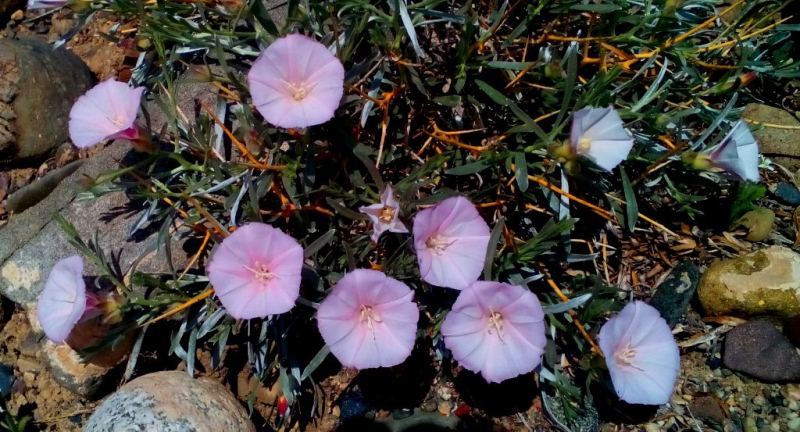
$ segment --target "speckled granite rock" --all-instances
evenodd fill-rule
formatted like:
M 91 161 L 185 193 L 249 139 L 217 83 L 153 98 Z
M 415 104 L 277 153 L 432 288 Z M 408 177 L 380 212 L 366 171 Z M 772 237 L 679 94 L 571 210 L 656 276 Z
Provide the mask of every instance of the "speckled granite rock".
M 217 382 L 206 378 L 192 379 L 183 371 L 167 371 L 149 374 L 133 380 L 108 397 L 100 404 L 84 426 L 84 432 L 109 432 L 148 431 L 171 432 L 254 432 L 255 428 L 243 408 L 230 392 Z
M 702 277 L 698 289 L 698 296 L 706 312 L 710 315 L 756 316 L 763 315 L 784 319 L 800 314 L 800 255 L 789 248 L 778 246 L 773 246 L 732 259 L 719 260 L 712 263 Z

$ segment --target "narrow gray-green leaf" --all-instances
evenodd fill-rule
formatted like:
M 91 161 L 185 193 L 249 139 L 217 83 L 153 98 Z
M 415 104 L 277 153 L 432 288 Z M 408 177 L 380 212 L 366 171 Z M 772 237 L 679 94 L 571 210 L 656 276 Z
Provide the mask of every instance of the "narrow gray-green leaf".
M 627 227 L 630 232 L 633 232 L 638 218 L 638 204 L 636 200 L 636 196 L 631 183 L 623 167 L 620 167 L 620 172 L 623 184 L 623 188 L 626 205 L 626 217 Z

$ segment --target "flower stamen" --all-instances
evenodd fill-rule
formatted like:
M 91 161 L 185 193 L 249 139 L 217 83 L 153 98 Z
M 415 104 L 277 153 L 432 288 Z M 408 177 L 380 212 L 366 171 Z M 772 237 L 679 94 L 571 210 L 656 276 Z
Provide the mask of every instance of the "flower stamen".
M 427 239 L 425 244 L 428 248 L 433 250 L 436 255 L 441 255 L 448 247 L 455 242 L 444 236 L 439 234 L 436 234 L 431 236 Z
M 270 271 L 267 266 L 268 265 L 256 261 L 253 268 L 243 265 L 243 267 L 253 273 L 254 277 L 257 281 L 261 283 L 265 283 L 273 279 L 278 278 L 278 276 Z
M 490 326 L 487 330 L 489 334 L 492 334 L 493 329 L 501 341 L 503 340 L 502 336 L 503 324 L 503 317 L 501 313 L 493 310 L 490 307 L 489 312 L 490 312 L 489 317 Z
M 362 305 L 360 311 L 360 319 L 362 323 L 366 323 L 368 327 L 373 334 L 373 339 L 375 336 L 374 331 L 374 327 L 373 323 L 381 323 L 382 319 L 378 313 L 371 307 L 373 306 Z
M 396 209 L 388 206 L 384 206 L 380 211 L 379 218 L 380 222 L 386 224 L 390 224 L 394 218 L 395 213 Z

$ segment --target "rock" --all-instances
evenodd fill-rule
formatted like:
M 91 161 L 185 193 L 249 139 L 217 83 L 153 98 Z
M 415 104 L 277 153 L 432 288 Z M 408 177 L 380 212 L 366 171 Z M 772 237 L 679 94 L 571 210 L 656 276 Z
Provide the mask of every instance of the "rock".
M 75 55 L 63 48 L 54 49 L 51 45 L 32 39 L 0 39 L 0 162 L 36 157 L 47 154 L 69 139 L 68 130 L 68 116 L 73 102 L 93 84 L 93 77 L 84 63 Z
M 393 418 L 377 420 L 378 423 L 386 427 L 389 432 L 422 431 L 439 431 L 456 430 L 459 424 L 460 419 L 456 416 L 445 416 L 430 412 L 425 412 L 419 408 L 416 408 L 411 415 L 401 418 Z
M 452 408 L 451 403 L 447 401 L 440 401 L 438 405 L 437 410 L 441 415 L 445 416 L 449 416 Z
M 117 432 L 138 430 L 145 431 L 174 432 L 218 432 L 223 431 L 254 432 L 255 428 L 244 409 L 230 392 L 222 384 L 207 378 L 192 379 L 185 372 L 175 371 L 168 371 L 148 374 L 131 381 L 102 401 L 84 426 L 83 432 Z
M 11 393 L 14 382 L 14 368 L 5 364 L 0 364 L 0 398 L 6 399 Z
M 94 398 L 108 381 L 113 378 L 111 371 L 125 362 L 132 346 L 133 334 L 113 346 L 94 353 L 89 357 L 82 356 L 77 350 L 91 347 L 102 341 L 108 329 L 102 326 L 80 325 L 71 333 L 69 342 L 56 345 L 47 339 L 43 341 L 42 351 L 45 362 L 54 379 L 59 385 L 84 398 Z M 94 335 L 80 345 L 71 341 L 77 338 L 75 333 L 90 332 L 96 333 L 98 328 L 102 329 L 102 333 Z
M 364 398 L 360 391 L 350 391 L 341 395 L 340 400 L 340 416 L 343 421 L 364 416 L 370 409 L 368 402 Z
M 84 164 L 85 160 L 76 160 L 64 166 L 49 172 L 41 178 L 28 185 L 14 192 L 8 197 L 6 209 L 9 213 L 16 214 L 20 213 L 41 201 L 49 195 L 58 185 L 63 180 L 72 174 Z
M 797 315 L 787 320 L 784 324 L 784 333 L 787 337 L 796 347 L 800 347 L 800 315 Z
M 697 288 L 700 276 L 699 269 L 695 264 L 689 261 L 682 261 L 676 265 L 659 285 L 655 294 L 651 300 L 650 305 L 657 309 L 670 327 L 674 327 L 678 323 L 685 312 Z
M 139 204 L 132 204 L 124 192 L 113 192 L 90 201 L 73 200 L 86 176 L 94 177 L 114 166 L 114 161 L 122 158 L 130 150 L 127 143 L 117 142 L 104 149 L 97 157 L 86 161 L 84 165 L 60 183 L 47 198 L 12 219 L 0 232 L 0 293 L 17 303 L 26 305 L 34 301 L 41 290 L 54 263 L 62 258 L 78 253 L 53 217 L 59 212 L 68 221 L 72 223 L 84 241 L 88 241 L 97 233 L 100 249 L 112 253 L 124 273 L 136 262 L 138 270 L 150 273 L 169 273 L 171 268 L 181 268 L 188 260 L 179 239 L 186 228 L 171 234 L 171 263 L 164 248 L 157 249 L 157 233 L 132 238 L 129 234 L 142 210 Z M 85 275 L 100 275 L 99 271 L 90 260 L 86 260 Z
M 732 224 L 732 230 L 741 227 L 747 231 L 746 239 L 753 242 L 762 241 L 767 239 L 774 228 L 775 216 L 774 212 L 768 208 L 758 207 L 741 216 L 737 221 Z
M 14 13 L 18 10 L 25 8 L 26 2 L 23 0 L 0 0 L 0 28 L 4 28 L 7 19 Z
M 755 123 L 768 123 L 794 127 L 794 129 L 763 127 L 754 131 L 754 135 L 758 142 L 760 151 L 774 160 L 792 170 L 800 168 L 800 148 L 797 144 L 800 139 L 800 122 L 791 114 L 785 110 L 761 104 L 750 103 L 746 106 L 741 117 Z
M 723 360 L 724 365 L 730 369 L 750 375 L 760 380 L 768 382 L 779 382 L 796 380 L 800 379 L 800 357 L 792 344 L 769 322 L 765 320 L 756 320 L 737 326 L 726 335 L 724 347 Z
M 785 319 L 800 314 L 800 255 L 788 248 L 780 246 L 772 246 L 767 248 L 732 259 L 717 260 L 711 264 L 701 278 L 698 288 L 698 296 L 703 307 L 709 315 L 721 315 L 748 316 L 767 315 Z
M 722 424 L 725 420 L 727 416 L 726 411 L 721 402 L 717 397 L 710 395 L 702 395 L 694 398 L 690 404 L 690 408 L 693 415 L 698 418 L 704 420 L 710 420 L 719 424 Z
M 769 186 L 773 193 L 782 203 L 793 206 L 797 206 L 800 205 L 800 191 L 798 191 L 797 187 L 792 184 L 784 182 L 773 185 Z

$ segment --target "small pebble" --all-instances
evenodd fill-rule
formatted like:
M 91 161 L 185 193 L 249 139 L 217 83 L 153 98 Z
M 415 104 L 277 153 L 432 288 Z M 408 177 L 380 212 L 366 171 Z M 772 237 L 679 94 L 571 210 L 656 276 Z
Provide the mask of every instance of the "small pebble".
M 433 412 L 437 410 L 437 405 L 435 401 L 431 399 L 424 401 L 421 406 L 421 410 L 425 412 Z
M 788 422 L 787 426 L 789 430 L 794 432 L 799 431 L 800 431 L 800 418 L 794 418 Z
M 438 409 L 437 409 L 439 413 L 445 416 L 450 416 L 451 406 L 450 402 L 446 401 L 443 401 L 438 404 Z
M 16 21 L 20 21 L 24 19 L 24 12 L 21 10 L 16 10 L 10 17 L 11 20 Z

